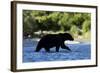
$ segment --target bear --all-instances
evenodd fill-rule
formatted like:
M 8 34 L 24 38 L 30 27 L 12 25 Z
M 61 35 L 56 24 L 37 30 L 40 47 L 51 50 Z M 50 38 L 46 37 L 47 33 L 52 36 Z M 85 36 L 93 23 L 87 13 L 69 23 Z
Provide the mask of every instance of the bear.
M 64 41 L 68 40 L 73 41 L 74 39 L 71 34 L 67 33 L 60 33 L 58 34 L 48 34 L 42 37 L 38 43 L 38 44 L 35 51 L 38 52 L 43 48 L 47 51 L 45 52 L 50 52 L 50 48 L 55 47 L 56 47 L 56 52 L 60 52 L 59 51 L 60 46 L 62 49 L 66 49 L 70 51 L 72 50 L 68 48 L 70 47 L 65 46 Z

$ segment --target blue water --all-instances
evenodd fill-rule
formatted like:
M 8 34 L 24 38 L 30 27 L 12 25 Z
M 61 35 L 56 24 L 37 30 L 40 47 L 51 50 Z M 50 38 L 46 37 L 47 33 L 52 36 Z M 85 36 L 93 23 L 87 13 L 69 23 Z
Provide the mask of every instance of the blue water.
M 77 44 L 67 44 L 67 46 L 73 51 L 69 52 L 68 50 L 60 48 L 59 52 L 55 52 L 55 47 L 51 48 L 50 51 L 52 52 L 48 53 L 42 48 L 40 51 L 41 52 L 35 52 L 35 51 L 38 41 L 31 39 L 24 39 L 23 42 L 23 62 L 26 62 L 24 63 L 29 62 L 34 62 L 49 61 L 60 61 L 75 60 L 79 60 L 90 59 L 91 57 L 91 47 L 90 43 L 86 42 L 81 43 Z

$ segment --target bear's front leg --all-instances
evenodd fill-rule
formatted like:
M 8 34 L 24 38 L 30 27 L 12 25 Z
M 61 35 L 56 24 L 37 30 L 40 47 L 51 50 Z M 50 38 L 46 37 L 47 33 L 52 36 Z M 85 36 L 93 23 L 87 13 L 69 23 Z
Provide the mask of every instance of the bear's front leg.
M 72 50 L 67 46 L 66 47 L 63 43 L 61 46 L 61 48 L 66 49 L 70 51 Z

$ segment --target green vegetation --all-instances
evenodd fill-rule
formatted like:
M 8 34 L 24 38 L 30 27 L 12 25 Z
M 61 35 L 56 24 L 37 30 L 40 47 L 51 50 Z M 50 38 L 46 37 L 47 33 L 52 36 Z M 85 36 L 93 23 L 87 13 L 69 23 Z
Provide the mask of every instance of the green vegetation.
M 67 32 L 71 33 L 75 38 L 79 38 L 77 37 L 82 36 L 82 38 L 90 38 L 91 22 L 91 14 L 89 13 L 83 13 L 67 12 L 59 12 L 47 11 L 43 11 L 27 10 L 23 10 L 23 32 L 25 37 L 29 35 L 31 36 L 32 37 L 38 37 L 36 36 L 40 37 L 46 34 L 52 33 Z M 26 35 L 27 33 L 28 35 Z

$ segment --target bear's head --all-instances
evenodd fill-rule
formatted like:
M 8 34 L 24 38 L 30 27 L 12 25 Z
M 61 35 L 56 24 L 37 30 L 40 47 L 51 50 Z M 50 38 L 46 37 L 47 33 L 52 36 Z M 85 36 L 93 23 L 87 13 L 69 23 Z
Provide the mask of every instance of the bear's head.
M 74 39 L 71 34 L 67 33 L 59 33 L 59 34 L 61 37 L 61 39 L 62 37 L 64 41 L 67 40 L 73 41 Z

